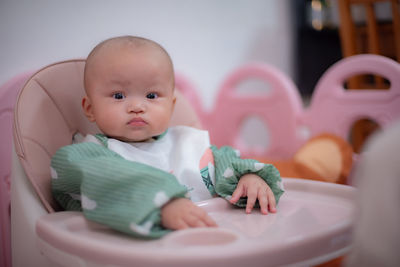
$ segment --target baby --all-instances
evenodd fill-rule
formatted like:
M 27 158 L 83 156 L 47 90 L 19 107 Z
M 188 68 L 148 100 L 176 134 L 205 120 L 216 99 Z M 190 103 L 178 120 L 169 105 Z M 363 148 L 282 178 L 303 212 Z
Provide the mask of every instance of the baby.
M 87 58 L 84 75 L 84 83 L 86 94 L 82 101 L 83 110 L 89 121 L 96 123 L 102 133 L 85 137 L 84 142 L 63 147 L 53 157 L 51 165 L 53 195 L 60 205 L 67 210 L 82 210 L 86 218 L 109 226 L 114 229 L 143 238 L 158 238 L 172 230 L 194 227 L 213 227 L 217 225 L 205 211 L 193 203 L 217 196 L 223 197 L 232 203 L 245 208 L 249 214 L 257 203 L 262 214 L 276 213 L 276 205 L 283 191 L 279 173 L 273 166 L 248 159 L 240 159 L 238 152 L 229 147 L 216 148 L 210 145 L 208 132 L 185 126 L 168 127 L 176 103 L 173 65 L 168 53 L 158 44 L 150 40 L 132 36 L 123 36 L 106 40 L 95 47 Z

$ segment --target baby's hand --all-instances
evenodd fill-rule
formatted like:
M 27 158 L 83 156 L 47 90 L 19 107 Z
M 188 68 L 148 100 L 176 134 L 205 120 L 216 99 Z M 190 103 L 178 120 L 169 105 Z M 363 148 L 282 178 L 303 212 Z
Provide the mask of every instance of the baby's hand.
M 169 229 L 176 230 L 189 228 L 193 227 L 213 227 L 217 226 L 214 220 L 201 208 L 195 205 L 191 200 L 184 198 L 178 198 L 172 200 L 162 207 L 161 212 L 161 222 L 164 227 Z
M 276 213 L 276 204 L 274 195 L 272 191 L 268 185 L 263 179 L 258 176 L 254 174 L 246 174 L 240 178 L 239 182 L 237 187 L 233 193 L 230 202 L 233 204 L 237 202 L 241 197 L 247 197 L 246 213 L 251 213 L 252 210 L 257 199 L 258 199 L 260 205 L 260 209 L 263 214 L 268 214 L 268 206 L 271 213 Z

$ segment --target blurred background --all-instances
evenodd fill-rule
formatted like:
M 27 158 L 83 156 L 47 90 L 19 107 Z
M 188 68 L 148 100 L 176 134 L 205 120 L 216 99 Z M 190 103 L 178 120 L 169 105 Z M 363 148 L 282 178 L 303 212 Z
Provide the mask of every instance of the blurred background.
M 251 1 L 241 0 L 207 0 L 203 1 L 189 0 L 129 0 L 109 1 L 105 0 L 67 1 L 39 0 L 35 1 L 25 0 L 0 0 L 0 34 L 1 38 L 0 61 L 0 84 L 20 72 L 39 68 L 55 61 L 74 58 L 84 58 L 97 43 L 110 37 L 121 35 L 137 35 L 153 39 L 165 47 L 174 61 L 175 69 L 189 77 L 201 91 L 199 94 L 205 107 L 210 107 L 216 90 L 227 73 L 240 64 L 253 60 L 269 62 L 294 78 L 294 19 L 291 8 L 291 1 L 273 0 L 255 0 Z
M 337 1 L 285 0 L 204 0 L 200 1 L 192 0 L 120 0 L 116 1 L 100 0 L 72 0 L 68 1 L 46 0 L 0 0 L 0 34 L 1 38 L 0 61 L 0 85 L 21 72 L 34 70 L 57 61 L 74 58 L 84 58 L 97 43 L 107 38 L 119 35 L 138 35 L 152 39 L 163 45 L 170 53 L 177 71 L 189 77 L 198 89 L 204 107 L 208 109 L 212 106 L 216 91 L 225 75 L 241 64 L 253 61 L 266 62 L 275 66 L 294 80 L 305 100 L 311 94 L 316 82 L 327 68 L 342 57 L 338 26 L 339 20 Z M 390 16 L 390 3 L 384 3 L 378 7 L 378 17 Z M 355 10 L 354 14 L 357 19 L 361 20 L 364 14 Z

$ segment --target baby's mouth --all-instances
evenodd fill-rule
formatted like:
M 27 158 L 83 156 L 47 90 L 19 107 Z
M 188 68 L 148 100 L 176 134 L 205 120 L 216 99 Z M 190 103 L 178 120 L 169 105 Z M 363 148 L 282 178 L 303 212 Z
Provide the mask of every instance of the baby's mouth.
M 139 126 L 143 126 L 147 125 L 147 122 L 141 118 L 139 116 L 138 118 L 134 118 L 128 122 L 128 125 L 137 127 Z

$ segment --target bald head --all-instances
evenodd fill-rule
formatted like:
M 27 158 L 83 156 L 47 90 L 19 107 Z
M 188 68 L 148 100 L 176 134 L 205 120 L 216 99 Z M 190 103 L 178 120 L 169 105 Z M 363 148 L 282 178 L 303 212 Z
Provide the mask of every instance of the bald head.
M 86 61 L 84 72 L 84 79 L 85 91 L 89 86 L 90 80 L 96 67 L 103 58 L 107 56 L 112 56 L 112 55 L 121 51 L 125 51 L 132 54 L 139 52 L 140 53 L 146 52 L 158 57 L 159 59 L 164 61 L 168 64 L 173 78 L 173 64 L 171 59 L 168 53 L 162 46 L 155 42 L 151 40 L 145 38 L 134 36 L 121 36 L 105 40 L 97 45 L 89 54 Z

